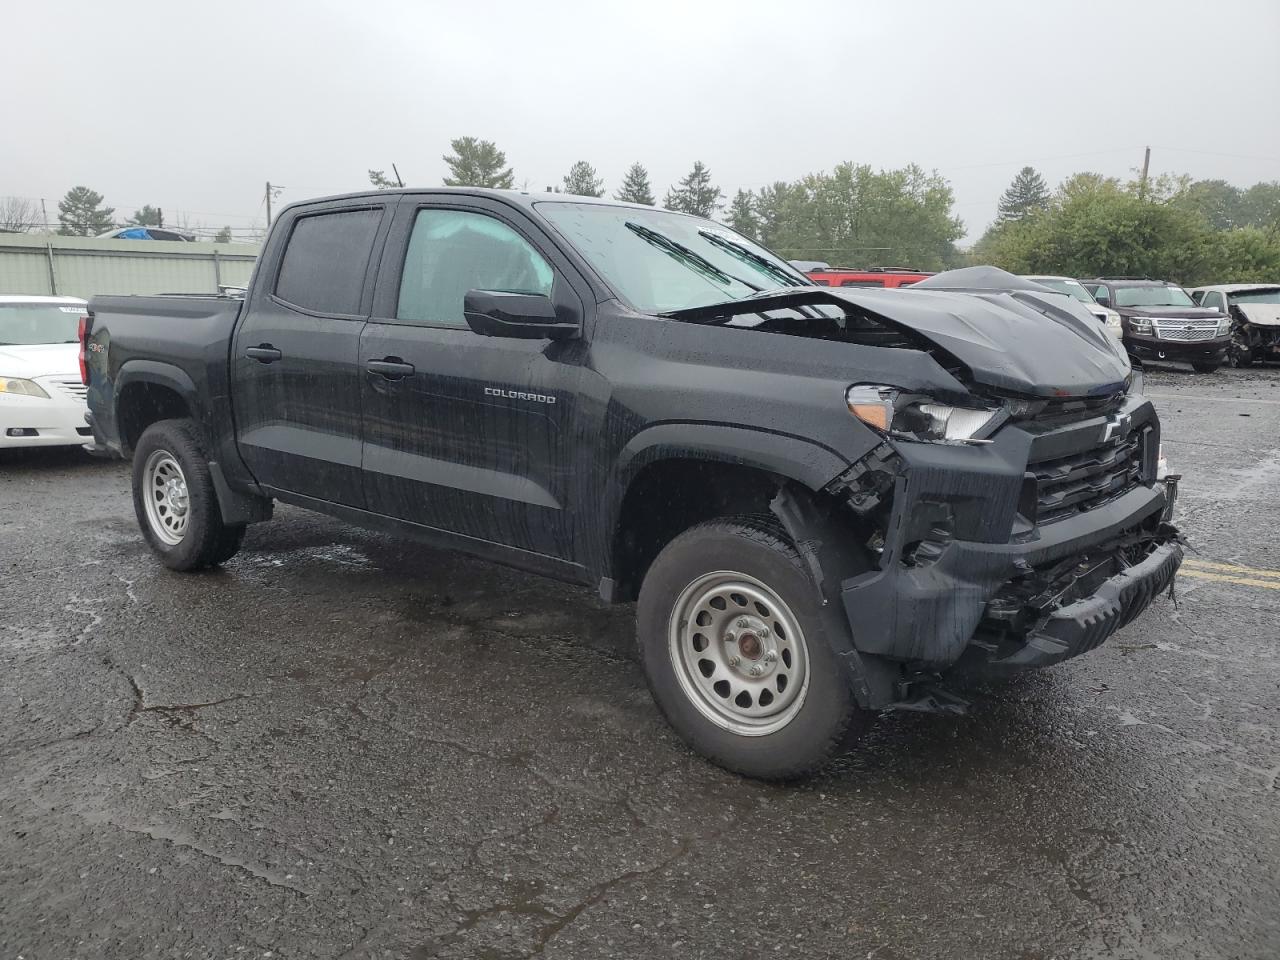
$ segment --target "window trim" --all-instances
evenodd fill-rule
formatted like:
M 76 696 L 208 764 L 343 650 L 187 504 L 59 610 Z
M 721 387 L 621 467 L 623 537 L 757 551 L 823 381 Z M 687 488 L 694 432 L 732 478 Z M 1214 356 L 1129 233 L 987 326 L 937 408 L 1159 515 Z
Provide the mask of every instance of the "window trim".
M 367 320 L 371 310 L 370 296 L 378 265 L 380 261 L 388 227 L 387 204 L 367 203 L 328 207 L 312 211 L 301 209 L 293 213 L 284 239 L 273 261 L 271 286 L 267 294 L 271 302 L 288 310 L 315 318 L 360 321 Z M 326 312 L 295 303 L 281 296 L 277 292 L 287 253 L 297 226 L 302 220 L 329 215 L 364 212 L 375 211 L 379 213 L 379 220 L 375 228 L 372 243 L 361 281 L 358 313 Z

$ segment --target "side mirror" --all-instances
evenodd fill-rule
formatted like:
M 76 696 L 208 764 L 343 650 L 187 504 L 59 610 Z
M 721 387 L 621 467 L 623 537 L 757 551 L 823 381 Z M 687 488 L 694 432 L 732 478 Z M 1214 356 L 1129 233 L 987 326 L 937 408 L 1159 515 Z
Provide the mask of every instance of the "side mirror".
M 478 335 L 526 339 L 571 339 L 580 335 L 580 325 L 576 322 L 560 318 L 550 297 L 546 295 L 473 289 L 464 296 L 464 315 L 470 328 Z

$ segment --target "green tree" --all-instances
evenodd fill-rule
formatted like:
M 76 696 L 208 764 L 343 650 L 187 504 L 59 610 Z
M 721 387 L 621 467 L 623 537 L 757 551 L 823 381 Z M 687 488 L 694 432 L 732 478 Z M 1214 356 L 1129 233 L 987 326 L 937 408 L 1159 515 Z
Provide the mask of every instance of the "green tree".
M 563 180 L 564 193 L 573 195 L 595 197 L 604 196 L 603 180 L 597 177 L 596 170 L 586 160 L 581 160 L 574 163 Z
M 1019 221 L 1047 209 L 1051 193 L 1041 175 L 1032 166 L 1025 166 L 1020 170 L 1002 196 L 998 205 L 998 220 L 1002 222 Z
M 1176 203 L 1201 215 L 1213 229 L 1226 230 L 1238 225 L 1242 211 L 1243 191 L 1223 180 L 1202 180 L 1191 183 L 1176 196 Z
M 756 214 L 755 199 L 751 192 L 739 189 L 730 204 L 728 214 L 728 223 L 736 231 L 754 239 L 759 238 L 760 224 Z
M 386 176 L 383 170 L 378 170 L 368 169 L 368 176 L 371 184 L 375 189 L 380 190 L 398 189 L 402 185 L 397 181 Z
M 84 186 L 76 186 L 70 190 L 58 204 L 60 227 L 58 233 L 65 236 L 93 236 L 112 228 L 114 208 L 104 207 L 102 195 Z
M 511 189 L 514 184 L 513 168 L 508 167 L 505 154 L 492 142 L 467 136 L 452 140 L 451 147 L 453 154 L 443 157 L 450 170 L 450 175 L 444 179 L 444 185 Z
M 632 164 L 624 177 L 620 190 L 614 196 L 616 200 L 653 206 L 656 202 L 652 192 L 652 188 L 647 170 L 641 163 L 637 162 Z
M 669 190 L 663 203 L 667 209 L 709 218 L 720 206 L 723 195 L 719 188 L 712 184 L 710 170 L 700 161 L 696 161 L 690 173 Z
M 1259 227 L 1267 231 L 1273 236 L 1280 232 L 1280 181 L 1258 182 L 1242 192 L 1238 225 Z
M 165 227 L 162 209 L 145 204 L 140 210 L 136 210 L 127 223 L 133 225 L 144 226 Z
M 212 241 L 219 243 L 231 243 L 233 239 L 231 227 L 227 225 L 218 230 L 214 236 Z

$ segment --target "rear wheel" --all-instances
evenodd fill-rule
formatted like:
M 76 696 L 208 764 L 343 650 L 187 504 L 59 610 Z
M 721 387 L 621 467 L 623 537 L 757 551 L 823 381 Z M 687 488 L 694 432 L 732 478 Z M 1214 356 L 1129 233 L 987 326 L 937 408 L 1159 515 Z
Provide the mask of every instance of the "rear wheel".
M 239 549 L 245 530 L 244 525 L 228 525 L 223 523 L 202 441 L 193 421 L 183 419 L 159 421 L 147 428 L 136 445 L 133 464 L 133 499 L 138 522 L 149 545 L 165 565 L 175 570 L 190 571 L 218 565 L 231 558 Z
M 731 771 L 766 779 L 789 779 L 812 772 L 837 752 L 853 729 L 861 730 L 867 715 L 856 709 L 848 682 L 828 643 L 820 596 L 793 546 L 774 524 L 752 518 L 734 518 L 703 523 L 678 536 L 659 554 L 645 577 L 638 604 L 639 641 L 647 682 L 660 709 L 680 736 L 698 752 Z

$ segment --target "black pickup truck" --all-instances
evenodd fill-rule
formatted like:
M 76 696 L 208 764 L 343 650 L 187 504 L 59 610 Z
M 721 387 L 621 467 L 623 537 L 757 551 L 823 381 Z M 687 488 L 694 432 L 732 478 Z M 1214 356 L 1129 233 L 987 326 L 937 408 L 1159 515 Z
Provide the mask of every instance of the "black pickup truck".
M 1160 426 L 1122 351 L 1088 313 L 998 270 L 964 292 L 820 288 L 768 250 L 713 222 L 647 207 L 541 194 L 438 188 L 342 196 L 289 206 L 273 226 L 245 297 L 96 297 L 81 348 L 94 435 L 99 444 L 133 461 L 134 502 L 143 534 L 165 565 L 189 571 L 225 562 L 239 549 L 246 524 L 269 519 L 276 499 L 592 587 L 610 602 L 636 601 L 641 658 L 657 705 L 690 745 L 729 769 L 779 779 L 814 769 L 879 709 L 959 709 L 945 678 L 958 670 L 998 672 L 1052 664 L 1094 648 L 1170 586 L 1182 558 L 1167 486 L 1156 478 Z

